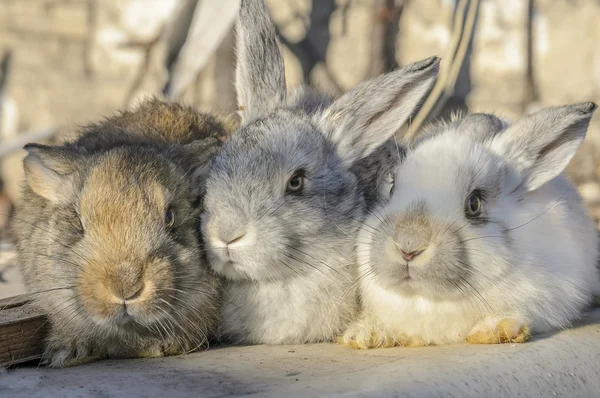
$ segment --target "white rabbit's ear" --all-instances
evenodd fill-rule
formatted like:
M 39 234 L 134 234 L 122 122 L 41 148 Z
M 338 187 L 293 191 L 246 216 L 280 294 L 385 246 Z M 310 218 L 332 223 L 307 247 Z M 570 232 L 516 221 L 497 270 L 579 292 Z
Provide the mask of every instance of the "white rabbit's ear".
M 400 69 L 359 84 L 334 102 L 319 116 L 319 122 L 332 141 L 337 144 L 339 155 L 345 164 L 350 165 L 367 156 L 393 136 L 418 107 L 433 85 L 438 74 L 440 58 L 435 57 L 430 58 L 408 65 Z
M 286 87 L 283 57 L 279 42 L 273 25 L 269 17 L 264 0 L 242 0 L 236 27 L 236 50 L 237 54 L 236 73 L 236 88 L 238 105 L 243 123 L 246 123 L 284 103 L 286 98 Z
M 23 161 L 24 172 L 25 171 L 26 182 L 35 193 L 55 204 L 65 204 L 70 202 L 75 192 L 75 186 L 73 174 L 76 168 L 76 162 L 72 158 L 78 154 L 59 148 L 36 144 L 29 144 L 24 147 L 28 154 Z
M 587 129 L 596 106 L 593 102 L 577 104 L 547 108 L 534 113 L 516 122 L 505 131 L 496 136 L 493 146 L 514 168 L 520 176 L 519 185 L 513 189 L 522 189 L 526 191 L 532 191 L 537 189 L 547 182 L 561 174 L 573 157 L 586 136 Z

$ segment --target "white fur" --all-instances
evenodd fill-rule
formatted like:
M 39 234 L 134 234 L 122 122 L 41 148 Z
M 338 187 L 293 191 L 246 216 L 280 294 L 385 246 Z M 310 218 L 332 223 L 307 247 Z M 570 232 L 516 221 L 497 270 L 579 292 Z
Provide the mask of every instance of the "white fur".
M 265 281 L 258 283 L 252 281 L 228 283 L 225 288 L 226 300 L 223 305 L 222 313 L 221 334 L 228 336 L 240 336 L 241 341 L 266 344 L 292 344 L 328 341 L 334 336 L 342 332 L 342 328 L 352 320 L 356 313 L 355 290 L 352 286 L 350 268 L 342 270 L 342 276 L 330 272 L 312 271 L 305 276 L 283 280 Z
M 509 160 L 503 157 L 502 136 L 481 144 L 467 138 L 454 128 L 448 127 L 446 131 L 424 142 L 415 149 L 398 169 L 395 191 L 389 202 L 369 217 L 359 236 L 357 252 L 360 266 L 361 292 L 366 318 L 372 318 L 371 324 L 381 323 L 388 333 L 421 339 L 430 344 L 445 344 L 461 342 L 476 328 L 501 318 L 510 318 L 530 327 L 533 333 L 566 327 L 579 317 L 600 284 L 596 267 L 597 241 L 595 225 L 587 214 L 578 193 L 562 174 L 554 178 L 539 188 L 520 196 L 508 190 L 520 182 L 520 176 L 509 170 L 502 180 L 501 193 L 488 210 L 490 219 L 498 219 L 508 230 L 508 238 L 502 233 L 503 229 L 494 223 L 476 227 L 470 225 L 462 214 L 465 192 L 458 192 L 468 184 L 470 169 L 482 176 L 504 170 Z M 433 244 L 410 265 L 417 275 L 408 282 L 396 284 L 378 274 L 373 262 L 380 254 L 374 252 L 374 232 L 387 220 L 397 220 L 412 205 L 419 201 L 426 203 L 429 218 L 452 230 L 461 230 L 470 266 L 476 270 L 471 280 L 472 289 L 464 284 L 465 292 L 447 290 L 435 281 L 418 275 L 434 256 L 444 256 L 445 242 Z M 385 261 L 398 262 L 397 253 L 386 244 Z M 386 234 L 385 238 L 392 244 L 395 237 Z

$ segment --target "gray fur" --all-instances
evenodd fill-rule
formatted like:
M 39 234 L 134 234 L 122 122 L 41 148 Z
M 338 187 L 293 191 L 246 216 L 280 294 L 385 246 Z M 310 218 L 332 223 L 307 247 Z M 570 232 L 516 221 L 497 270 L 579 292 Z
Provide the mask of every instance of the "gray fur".
M 475 141 L 484 142 L 495 137 L 499 133 L 506 129 L 506 123 L 494 115 L 482 113 L 472 113 L 460 119 L 457 124 L 457 128 L 466 135 Z
M 286 86 L 282 51 L 273 26 L 269 18 L 267 10 L 262 1 L 250 0 L 242 0 L 240 8 L 238 21 L 236 25 L 236 49 L 237 53 L 236 88 L 238 99 L 238 105 L 241 111 L 242 121 L 247 122 L 269 111 L 282 104 L 286 97 Z
M 406 121 L 425 97 L 434 82 L 438 72 L 440 59 L 435 56 L 424 60 L 410 64 L 399 70 L 385 74 L 371 80 L 361 83 L 333 103 L 319 117 L 325 132 L 337 146 L 337 150 L 344 162 L 349 165 L 367 156 L 380 147 L 382 143 L 390 139 Z
M 548 181 L 560 174 L 571 160 L 584 139 L 592 115 L 597 106 L 592 102 L 547 108 L 521 119 L 508 128 L 501 138 L 506 149 L 506 157 L 514 163 L 522 177 L 522 182 L 520 187 L 528 191 L 533 191 Z
M 479 142 L 484 143 L 492 139 L 507 128 L 507 123 L 496 116 L 491 114 L 481 113 L 475 113 L 461 112 L 452 116 L 449 121 L 436 121 L 425 127 L 424 132 L 415 140 L 410 144 L 410 148 L 415 148 L 424 141 L 431 139 L 450 130 L 454 130 L 459 131 L 461 135 L 467 136 L 472 139 Z
M 354 316 L 356 308 L 354 289 L 355 265 L 354 248 L 357 233 L 367 210 L 375 201 L 375 196 L 365 194 L 377 189 L 379 177 L 387 174 L 386 167 L 400 157 L 391 137 L 418 105 L 435 80 L 440 59 L 430 58 L 362 84 L 334 101 L 305 88 L 286 100 L 279 44 L 270 23 L 262 0 L 243 1 L 238 24 L 238 93 L 243 109 L 243 125 L 224 145 L 214 159 L 207 185 L 202 226 L 212 268 L 228 279 L 222 317 L 222 337 L 236 342 L 281 344 L 332 340 Z M 306 178 L 304 189 L 296 193 L 286 192 L 286 185 L 292 176 L 300 171 Z

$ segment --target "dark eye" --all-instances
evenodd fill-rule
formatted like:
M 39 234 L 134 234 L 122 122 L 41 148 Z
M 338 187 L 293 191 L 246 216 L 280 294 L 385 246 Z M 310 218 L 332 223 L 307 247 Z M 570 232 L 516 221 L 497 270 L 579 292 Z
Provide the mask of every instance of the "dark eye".
M 175 216 L 173 211 L 170 207 L 169 209 L 167 209 L 165 216 L 165 221 L 166 225 L 169 229 L 174 227 L 175 221 Z
M 483 199 L 482 195 L 480 191 L 476 190 L 471 193 L 467 199 L 465 206 L 465 210 L 467 217 L 474 218 L 472 217 L 477 217 L 481 214 L 482 210 L 482 205 Z
M 392 180 L 392 181 L 389 193 L 390 197 L 392 196 L 395 190 L 395 180 Z
M 288 181 L 287 183 L 286 190 L 288 193 L 296 193 L 300 192 L 304 188 L 305 180 L 305 172 L 302 170 L 297 170 Z

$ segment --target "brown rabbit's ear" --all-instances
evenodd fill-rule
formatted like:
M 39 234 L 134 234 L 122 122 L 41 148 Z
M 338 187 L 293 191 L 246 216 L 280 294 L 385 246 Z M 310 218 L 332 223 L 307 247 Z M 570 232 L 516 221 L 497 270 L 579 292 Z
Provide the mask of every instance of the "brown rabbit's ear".
M 76 158 L 78 155 L 76 152 L 49 146 L 37 144 L 28 144 L 24 148 L 28 153 L 23 162 L 24 169 L 27 183 L 34 192 L 53 203 L 58 204 L 64 204 L 71 201 L 75 193 L 75 181 L 74 177 L 77 166 Z
M 194 141 L 184 146 L 185 151 L 189 154 L 190 164 L 187 166 L 190 171 L 188 175 L 190 179 L 192 188 L 192 196 L 200 198 L 204 195 L 205 189 L 205 182 L 209 172 L 212 157 L 220 146 L 220 141 L 215 138 L 207 138 L 200 140 Z

